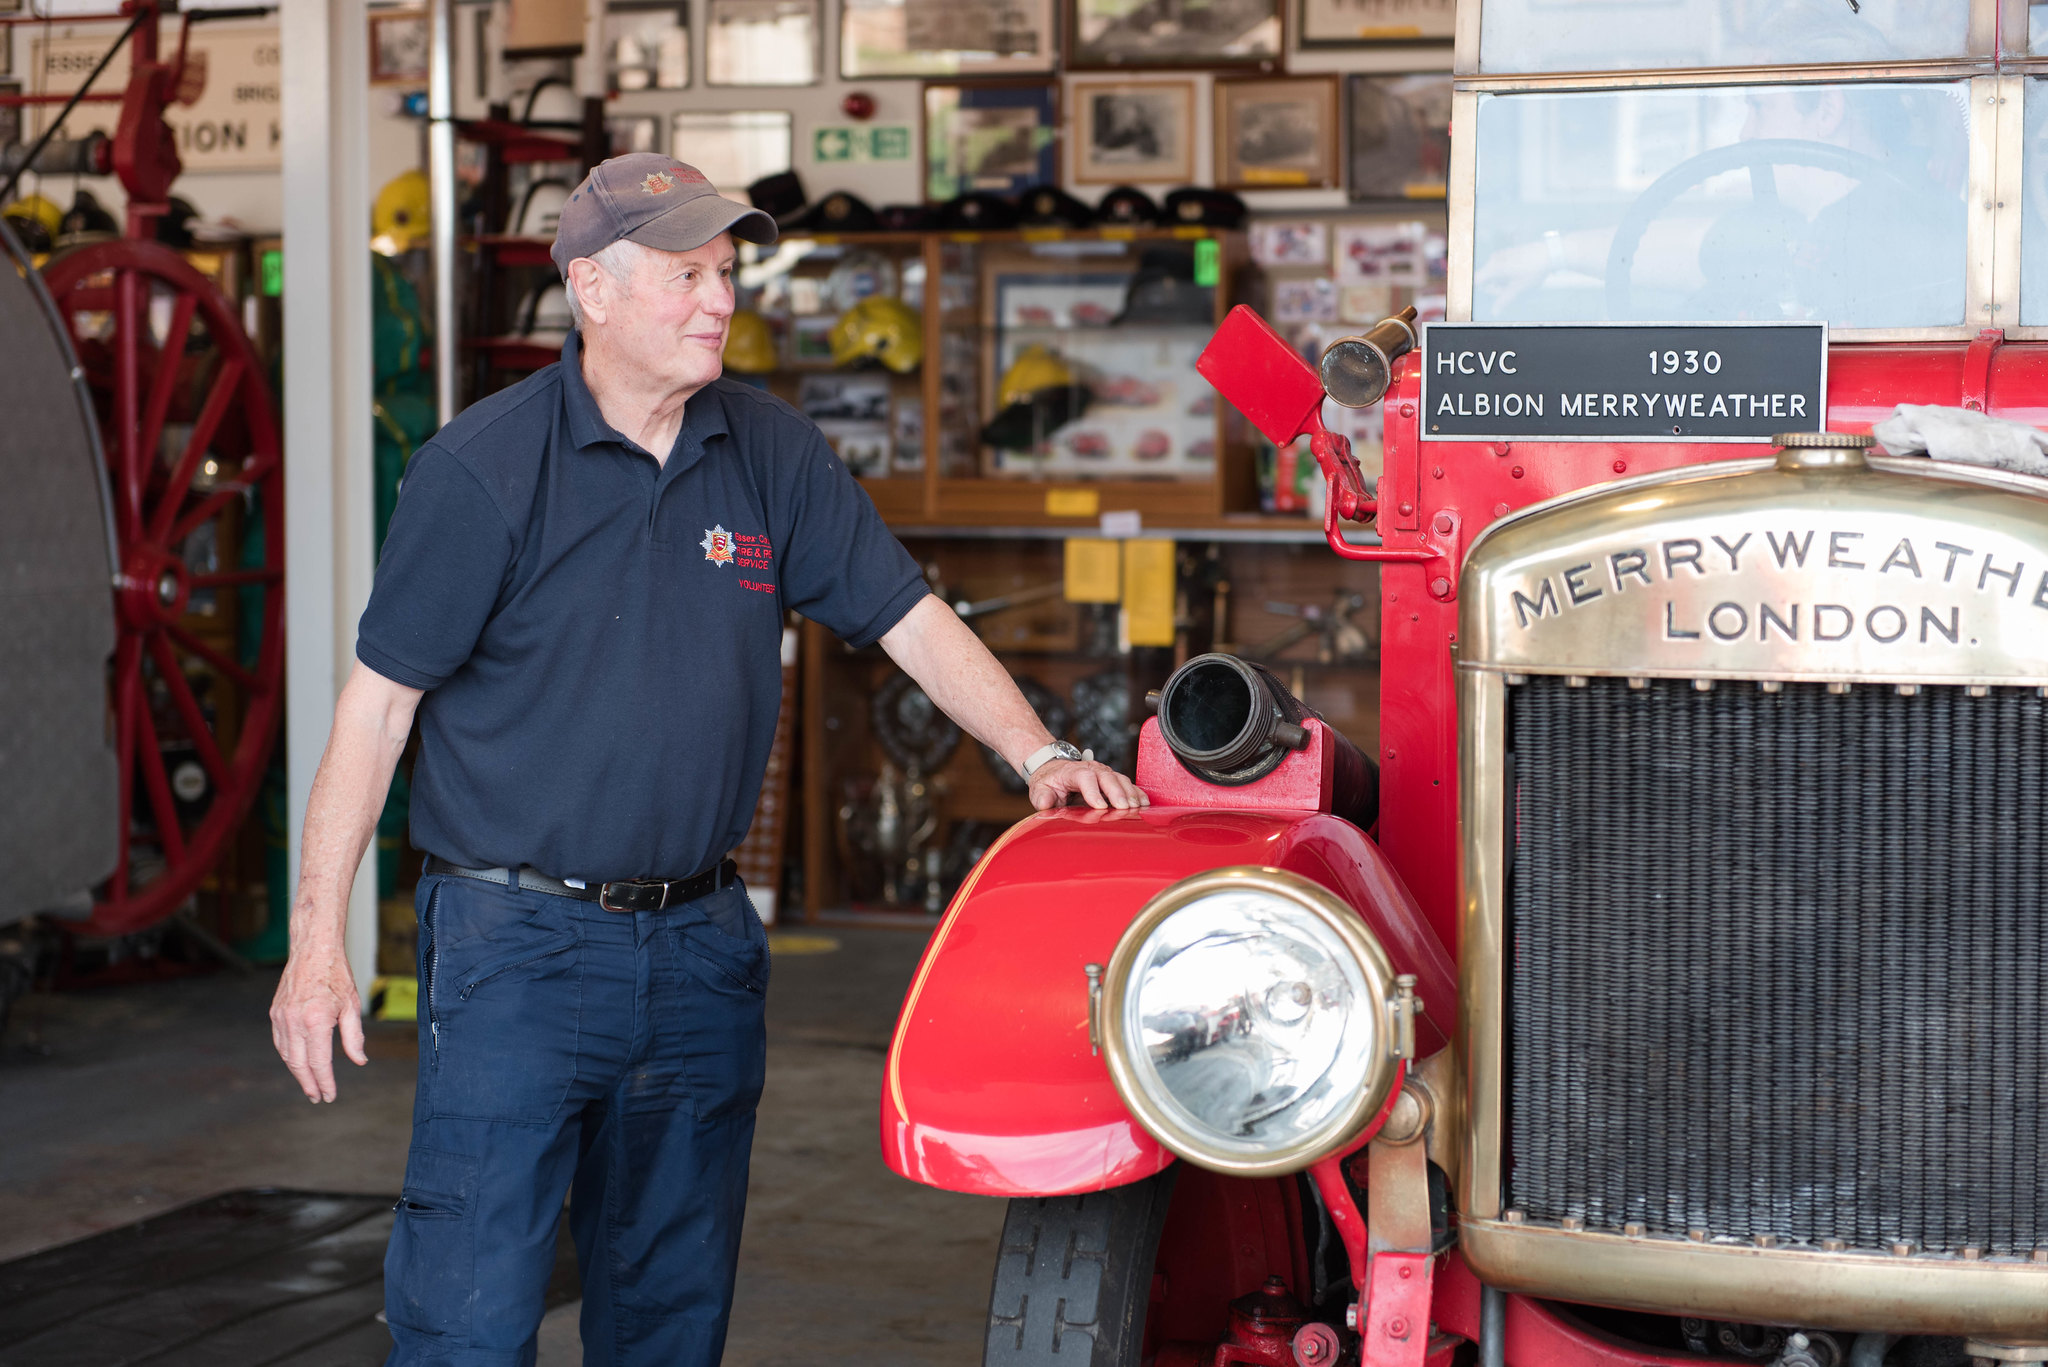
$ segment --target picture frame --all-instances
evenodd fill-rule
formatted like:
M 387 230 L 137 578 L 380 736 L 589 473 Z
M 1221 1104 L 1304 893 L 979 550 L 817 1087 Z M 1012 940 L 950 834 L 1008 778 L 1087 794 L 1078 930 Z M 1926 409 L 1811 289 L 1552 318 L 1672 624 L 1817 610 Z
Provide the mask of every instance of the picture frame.
M 823 0 L 707 0 L 705 43 L 705 83 L 707 87 L 789 87 L 815 85 L 822 79 Z
M 1105 185 L 1154 183 L 1185 184 L 1195 179 L 1194 126 L 1196 87 L 1195 80 L 1130 80 L 1075 77 L 1070 94 L 1075 103 L 1075 142 L 1071 178 L 1076 184 Z
M 1067 70 L 1108 70 L 1192 68 L 1240 68 L 1271 71 L 1280 65 L 1285 51 L 1285 0 L 1216 0 L 1203 7 L 1157 6 L 1145 0 L 1066 0 L 1063 27 Z
M 675 112 L 670 119 L 670 149 L 687 148 L 689 163 L 702 172 L 720 192 L 732 196 L 742 196 L 746 186 L 766 176 L 791 169 L 793 154 L 792 115 L 788 109 L 770 110 L 714 111 L 688 110 Z
M 939 204 L 968 192 L 1018 193 L 1039 186 L 1059 183 L 1059 82 L 1025 79 L 968 82 L 931 82 L 922 89 L 925 126 L 922 178 L 926 201 Z
M 1339 184 L 1340 94 L 1338 79 L 1334 75 L 1218 80 L 1214 87 L 1213 125 L 1215 140 L 1214 185 L 1225 190 L 1330 188 Z
M 601 26 L 608 91 L 613 94 L 652 90 L 686 90 L 691 84 L 691 26 L 688 0 L 610 0 Z
M 1453 79 L 1449 72 L 1411 72 L 1407 73 L 1353 73 L 1346 78 L 1346 187 L 1351 202 L 1439 200 L 1447 197 L 1451 148 L 1450 125 Z
M 1399 44 L 1451 43 L 1454 34 L 1456 0 L 1298 0 L 1295 12 L 1296 44 L 1302 49 L 1363 48 Z
M 841 0 L 838 68 L 842 80 L 905 77 L 946 78 L 1052 73 L 1057 61 L 1054 0 Z
M 427 82 L 431 39 L 428 16 L 424 10 L 373 11 L 369 16 L 369 78 L 372 85 L 421 84 Z

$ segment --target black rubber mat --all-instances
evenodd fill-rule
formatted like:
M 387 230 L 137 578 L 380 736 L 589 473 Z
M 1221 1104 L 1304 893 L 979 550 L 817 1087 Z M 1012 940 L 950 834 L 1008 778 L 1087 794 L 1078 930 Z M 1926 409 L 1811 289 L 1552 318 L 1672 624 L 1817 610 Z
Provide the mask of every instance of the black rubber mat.
M 0 1265 L 0 1367 L 377 1367 L 390 1351 L 390 1335 L 377 1316 L 383 1304 L 382 1261 L 391 1223 L 393 1197 L 253 1190 L 223 1194 L 105 1233 Z M 565 1229 L 547 1299 L 551 1306 L 578 1296 L 574 1257 Z

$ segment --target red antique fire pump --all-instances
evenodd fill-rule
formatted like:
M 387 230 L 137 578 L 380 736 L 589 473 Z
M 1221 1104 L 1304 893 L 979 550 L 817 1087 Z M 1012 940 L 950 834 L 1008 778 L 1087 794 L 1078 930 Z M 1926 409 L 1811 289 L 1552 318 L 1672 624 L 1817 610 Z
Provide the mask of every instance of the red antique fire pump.
M 1740 439 L 1423 439 L 1436 418 L 1411 313 L 1328 348 L 1319 370 L 1241 307 L 1201 358 L 1202 374 L 1277 446 L 1307 435 L 1328 481 L 1326 535 L 1334 554 L 1381 563 L 1381 741 L 1376 768 L 1259 668 L 1222 654 L 1192 658 L 1158 692 L 1136 764 L 1149 809 L 1042 811 L 1003 835 L 958 891 L 910 985 L 887 1062 L 880 1114 L 885 1161 L 908 1179 L 1010 1200 L 990 1304 L 986 1364 L 1682 1367 L 1716 1359 L 1801 1367 L 2048 1360 L 2048 1171 L 2039 1023 L 2048 1001 L 2048 889 L 2038 851 L 2048 808 L 2048 479 L 1865 449 L 1898 404 L 2048 422 L 2048 347 L 1985 331 L 1971 341 L 1816 344 L 1820 409 L 1783 436 Z M 1385 405 L 1385 464 L 1375 492 L 1319 415 L 1324 399 Z M 1689 379 L 1670 410 L 1730 397 Z M 1353 544 L 1345 522 L 1374 524 L 1379 545 Z
M 39 278 L 60 334 L 45 341 L 22 335 L 22 345 L 69 347 L 73 380 L 84 384 L 111 507 L 114 645 L 105 678 L 115 775 L 110 868 L 101 865 L 85 932 L 114 936 L 150 927 L 177 911 L 215 864 L 257 797 L 282 707 L 284 519 L 280 439 L 267 375 L 228 298 L 177 251 L 155 239 L 182 165 L 164 111 L 199 97 L 206 71 L 187 43 L 194 19 L 243 18 L 267 9 L 185 14 L 173 53 L 160 50 L 160 0 L 124 0 L 116 14 L 66 17 L 127 21 L 93 76 L 126 44 L 131 62 L 124 90 L 102 93 L 85 84 L 77 95 L 0 95 L 0 105 L 66 105 L 39 140 L 5 160 L 8 200 L 25 172 L 115 174 L 127 195 L 123 234 L 58 246 Z M 59 138 L 63 115 L 79 102 L 119 102 L 114 135 Z M 37 461 L 26 454 L 18 481 L 34 488 Z M 97 677 L 78 683 L 89 694 L 100 686 Z

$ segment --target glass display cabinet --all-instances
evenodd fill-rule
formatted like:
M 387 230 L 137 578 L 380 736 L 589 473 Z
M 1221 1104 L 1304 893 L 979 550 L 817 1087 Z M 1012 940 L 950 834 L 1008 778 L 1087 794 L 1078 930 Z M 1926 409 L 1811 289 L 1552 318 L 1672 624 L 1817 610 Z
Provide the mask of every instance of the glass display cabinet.
M 742 249 L 741 308 L 758 316 L 764 341 L 751 365 L 727 361 L 814 418 L 891 522 L 953 525 L 1094 523 L 1103 511 L 1136 510 L 1146 519 L 1187 526 L 1258 512 L 1249 430 L 1195 372 L 1194 361 L 1235 297 L 1246 258 L 1242 235 L 1215 229 L 1103 229 L 976 233 L 790 235 L 770 249 Z

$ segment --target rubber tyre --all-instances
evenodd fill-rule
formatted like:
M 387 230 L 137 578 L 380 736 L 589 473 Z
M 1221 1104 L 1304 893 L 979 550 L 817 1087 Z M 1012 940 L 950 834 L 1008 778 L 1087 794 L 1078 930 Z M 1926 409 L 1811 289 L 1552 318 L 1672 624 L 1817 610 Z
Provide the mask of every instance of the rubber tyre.
M 1142 1182 L 1079 1196 L 1010 1201 L 992 1287 L 984 1367 L 1139 1367 L 1154 1268 L 1178 1165 Z

